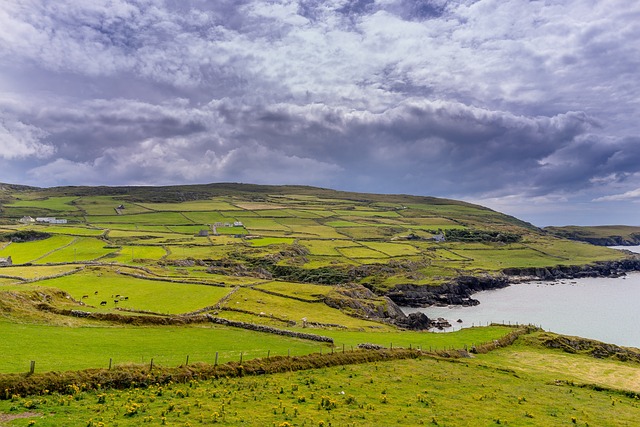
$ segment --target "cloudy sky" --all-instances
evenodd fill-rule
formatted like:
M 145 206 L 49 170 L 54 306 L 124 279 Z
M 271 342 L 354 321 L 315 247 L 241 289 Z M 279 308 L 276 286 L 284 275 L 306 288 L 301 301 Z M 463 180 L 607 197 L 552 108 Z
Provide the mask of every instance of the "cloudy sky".
M 161 185 L 187 183 L 234 182 L 313 185 L 345 190 L 442 196 L 480 203 L 540 225 L 640 223 L 640 2 L 633 0 L 173 0 L 1 0 L 0 5 L 0 182 L 41 186 L 76 185 Z

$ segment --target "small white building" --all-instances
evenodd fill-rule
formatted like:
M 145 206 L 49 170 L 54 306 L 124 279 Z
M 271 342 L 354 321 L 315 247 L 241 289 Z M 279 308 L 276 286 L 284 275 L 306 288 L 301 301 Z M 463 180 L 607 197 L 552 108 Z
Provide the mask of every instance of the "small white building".
M 27 224 L 33 223 L 36 221 L 30 216 L 23 216 L 19 221 L 20 223 Z
M 235 221 L 233 224 L 234 227 L 243 227 L 243 223 L 240 221 Z
M 58 219 L 54 217 L 37 217 L 35 221 L 38 222 L 42 223 L 57 224 L 64 224 L 68 223 L 66 219 Z
M 6 258 L 0 258 L 0 267 L 9 266 L 13 265 L 11 256 L 10 256 Z

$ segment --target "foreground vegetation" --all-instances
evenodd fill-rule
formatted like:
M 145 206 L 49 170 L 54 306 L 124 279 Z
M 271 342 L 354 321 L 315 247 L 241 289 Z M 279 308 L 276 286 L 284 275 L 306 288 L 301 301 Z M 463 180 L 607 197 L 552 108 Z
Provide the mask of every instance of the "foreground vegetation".
M 521 337 L 512 345 L 487 353 L 454 358 L 416 352 L 401 353 L 381 359 L 371 354 L 366 364 L 344 358 L 342 354 L 326 355 L 317 367 L 298 370 L 300 360 L 291 361 L 286 358 L 263 362 L 267 370 L 273 364 L 284 367 L 285 372 L 274 374 L 256 374 L 250 362 L 245 368 L 236 363 L 225 367 L 220 375 L 205 379 L 193 377 L 204 367 L 182 368 L 182 376 L 174 373 L 175 381 L 167 381 L 167 377 L 143 367 L 131 369 L 149 372 L 141 384 L 124 390 L 94 389 L 85 383 L 70 383 L 64 392 L 44 391 L 38 395 L 22 396 L 15 394 L 9 400 L 0 402 L 0 410 L 13 417 L 12 426 L 56 426 L 65 425 L 114 426 L 158 425 L 191 426 L 204 424 L 264 426 L 337 426 L 440 425 L 456 426 L 477 425 L 562 426 L 636 426 L 639 410 L 638 365 L 607 358 L 601 359 L 549 349 L 543 345 L 548 334 L 535 333 Z M 331 366 L 333 356 L 342 358 L 341 366 Z M 619 373 L 632 374 L 622 378 Z
M 398 308 L 386 295 L 404 285 L 434 288 L 465 276 L 500 276 L 505 269 L 550 268 L 626 259 L 630 254 L 552 236 L 520 220 L 475 205 L 444 199 L 347 193 L 306 187 L 267 187 L 223 184 L 164 188 L 67 188 L 45 189 L 0 185 L 0 262 L 11 257 L 12 264 L 0 267 L 0 339 L 4 346 L 0 362 L 0 425 L 95 426 L 224 424 L 229 425 L 493 425 L 631 425 L 637 414 L 637 382 L 620 380 L 637 377 L 637 361 L 597 360 L 588 355 L 548 349 L 542 335 L 521 336 L 514 345 L 471 357 L 465 350 L 504 340 L 512 330 L 502 326 L 468 328 L 448 335 L 398 328 Z M 403 354 L 402 358 L 362 356 L 361 343 L 383 354 Z M 30 221 L 25 216 L 65 218 L 66 225 Z M 268 374 L 265 360 L 284 364 L 286 372 Z M 126 384 L 127 390 L 110 390 L 117 383 Z M 291 365 L 291 361 L 307 360 L 310 365 Z M 37 378 L 51 382 L 38 388 Z

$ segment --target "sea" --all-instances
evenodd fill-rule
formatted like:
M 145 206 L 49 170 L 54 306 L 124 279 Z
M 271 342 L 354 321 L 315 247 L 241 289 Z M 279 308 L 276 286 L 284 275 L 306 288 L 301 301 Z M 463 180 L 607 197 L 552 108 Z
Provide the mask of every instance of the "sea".
M 418 311 L 425 313 L 429 318 L 446 318 L 453 327 L 443 329 L 442 332 L 449 332 L 472 326 L 482 326 L 493 323 L 516 324 L 534 324 L 546 330 L 567 335 L 589 338 L 622 346 L 640 348 L 640 272 L 634 272 L 618 278 L 592 278 L 561 280 L 552 282 L 538 281 L 511 285 L 506 288 L 479 292 L 471 296 L 481 302 L 478 306 L 464 307 L 459 306 L 416 308 L 403 307 L 403 311 L 407 314 Z M 640 246 L 614 247 L 640 253 Z

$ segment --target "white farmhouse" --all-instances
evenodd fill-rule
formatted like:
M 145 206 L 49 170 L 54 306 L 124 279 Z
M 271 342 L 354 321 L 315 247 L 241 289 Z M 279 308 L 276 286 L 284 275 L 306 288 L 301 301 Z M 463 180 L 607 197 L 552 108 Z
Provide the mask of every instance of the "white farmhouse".
M 30 216 L 23 216 L 19 221 L 20 223 L 27 224 L 33 223 L 36 221 Z
M 38 222 L 42 223 L 57 224 L 64 224 L 68 223 L 66 219 L 58 219 L 54 217 L 37 217 L 35 221 Z

